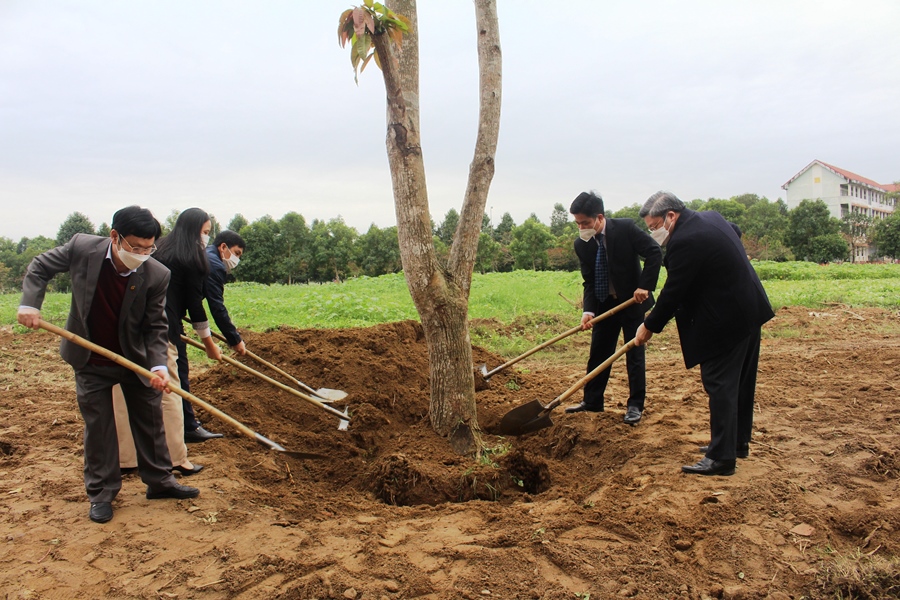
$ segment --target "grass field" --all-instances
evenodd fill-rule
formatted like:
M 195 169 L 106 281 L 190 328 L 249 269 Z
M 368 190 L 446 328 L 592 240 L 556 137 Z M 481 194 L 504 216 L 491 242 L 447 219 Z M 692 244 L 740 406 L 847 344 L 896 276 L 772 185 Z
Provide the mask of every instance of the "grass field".
M 338 283 L 287 286 L 234 283 L 226 287 L 226 301 L 233 320 L 239 327 L 259 331 L 285 325 L 300 328 L 333 328 L 369 326 L 381 323 L 418 318 L 402 273 L 374 278 L 360 278 Z M 900 308 L 900 265 L 817 265 L 810 263 L 763 263 L 754 263 L 774 307 L 798 305 L 817 309 L 835 303 L 857 306 Z M 505 324 L 524 318 L 577 323 L 581 311 L 570 303 L 581 298 L 582 285 L 580 273 L 516 271 L 511 273 L 493 273 L 474 276 L 470 300 L 470 317 L 474 319 L 495 319 Z M 43 307 L 44 318 L 59 325 L 64 324 L 70 300 L 69 294 L 48 294 Z M 13 325 L 20 296 L 17 292 L 0 295 L 0 324 Z M 659 288 L 666 274 L 663 269 Z

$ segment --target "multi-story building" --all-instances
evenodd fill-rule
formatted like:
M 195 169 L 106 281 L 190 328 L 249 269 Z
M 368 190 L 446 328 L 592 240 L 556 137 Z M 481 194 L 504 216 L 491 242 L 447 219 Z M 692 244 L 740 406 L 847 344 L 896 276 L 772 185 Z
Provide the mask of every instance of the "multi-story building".
M 887 194 L 900 191 L 900 184 L 881 184 L 846 170 L 830 165 L 815 159 L 782 186 L 786 193 L 786 203 L 789 208 L 795 208 L 804 199 L 814 200 L 821 199 L 828 207 L 833 217 L 841 219 L 854 212 L 869 217 L 873 220 L 882 219 L 892 214 L 895 209 L 896 200 Z M 864 238 L 854 245 L 854 262 L 868 262 L 871 248 Z

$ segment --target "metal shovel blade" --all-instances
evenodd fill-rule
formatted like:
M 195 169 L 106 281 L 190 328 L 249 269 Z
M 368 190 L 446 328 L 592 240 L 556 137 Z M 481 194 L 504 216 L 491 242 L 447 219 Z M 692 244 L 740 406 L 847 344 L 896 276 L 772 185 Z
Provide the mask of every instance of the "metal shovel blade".
M 340 390 L 325 388 L 318 388 L 314 393 L 322 402 L 326 402 L 328 403 L 341 401 L 348 396 L 347 392 Z
M 487 378 L 488 372 L 489 372 L 485 363 L 481 363 L 483 364 L 478 365 L 477 370 L 481 373 L 483 377 Z
M 343 413 L 346 417 L 347 415 L 347 419 L 339 419 L 338 431 L 347 431 L 349 424 L 349 407 L 345 407 Z
M 552 422 L 548 409 L 537 399 L 511 410 L 502 418 L 497 428 L 498 434 L 514 436 L 521 435 L 552 426 Z

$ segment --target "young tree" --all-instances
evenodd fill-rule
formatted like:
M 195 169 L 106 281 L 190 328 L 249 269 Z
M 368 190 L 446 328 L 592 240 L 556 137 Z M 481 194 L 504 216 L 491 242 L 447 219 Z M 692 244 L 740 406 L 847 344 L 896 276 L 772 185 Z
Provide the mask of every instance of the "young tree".
M 872 217 L 858 212 L 850 212 L 841 219 L 841 236 L 849 247 L 851 262 L 855 262 L 857 248 L 868 246 L 868 234 L 869 230 L 872 225 Z
M 434 233 L 443 243 L 449 246 L 452 242 L 459 224 L 460 217 L 455 208 L 450 208 L 445 216 L 444 220 Z
M 551 233 L 549 228 L 532 215 L 521 224 L 513 230 L 513 239 L 508 248 L 515 258 L 517 268 L 523 269 L 542 270 L 547 268 L 548 260 L 547 250 L 553 246 L 555 240 Z
M 840 226 L 839 220 L 832 217 L 826 204 L 821 200 L 801 200 L 799 205 L 789 212 L 789 225 L 785 237 L 785 241 L 798 260 L 813 260 L 812 240 L 817 237 L 838 234 Z
M 280 237 L 280 244 L 278 260 L 279 266 L 279 279 L 286 283 L 291 284 L 306 280 L 308 276 L 306 269 L 308 259 L 309 231 L 304 217 L 296 212 L 292 211 L 284 215 L 278 222 Z
M 743 204 L 733 200 L 729 200 L 715 199 L 711 198 L 705 204 L 701 210 L 706 211 L 714 211 L 719 213 L 728 221 L 740 225 L 744 214 L 747 209 Z
M 471 280 L 488 191 L 493 175 L 499 128 L 501 92 L 501 56 L 495 0 L 475 0 L 476 25 L 480 79 L 480 114 L 475 148 L 459 223 L 445 265 L 437 260 L 431 231 L 424 164 L 420 139 L 419 110 L 417 13 L 415 0 L 397 0 L 398 11 L 407 17 L 400 17 L 372 0 L 366 0 L 365 6 L 346 11 L 340 19 L 339 36 L 342 44 L 351 43 L 351 62 L 362 69 L 371 57 L 381 67 L 386 90 L 388 111 L 387 150 L 393 185 L 401 257 L 407 284 L 421 321 L 429 354 L 431 397 L 429 415 L 432 426 L 438 434 L 449 438 L 454 449 L 463 454 L 480 452 L 482 445 L 476 410 L 472 356 L 468 325 L 468 308 Z M 399 60 L 393 45 L 400 46 L 403 32 L 407 32 Z
M 380 229 L 373 223 L 367 232 L 357 239 L 355 250 L 355 262 L 365 275 L 373 277 L 389 273 L 396 273 L 402 269 L 401 265 L 399 244 L 396 226 Z
M 565 207 L 560 203 L 555 203 L 550 219 L 550 230 L 553 235 L 557 237 L 561 235 L 565 229 L 566 225 L 569 221 L 569 214 Z
M 873 240 L 877 246 L 877 251 L 878 255 L 888 257 L 892 259 L 900 258 L 900 212 L 896 212 L 874 224 Z
M 509 212 L 505 212 L 502 216 L 499 224 L 494 229 L 493 234 L 493 239 L 502 245 L 506 245 L 510 244 L 512 232 L 516 225 Z
M 238 213 L 239 214 L 235 214 L 231 221 L 227 224 L 227 229 L 235 232 L 240 234 L 240 230 L 245 226 L 249 224 L 247 220 L 242 214 Z
M 87 216 L 80 212 L 74 212 L 68 216 L 59 229 L 56 238 L 57 245 L 64 245 L 77 233 L 95 234 L 95 230 L 93 224 Z
M 836 233 L 827 234 L 816 236 L 809 240 L 808 248 L 809 256 L 809 260 L 821 264 L 829 263 L 835 260 L 846 260 L 848 253 L 848 244 L 840 234 Z
M 315 219 L 312 223 L 310 229 L 309 278 L 318 282 L 341 280 L 352 274 L 351 269 L 355 268 L 355 243 L 359 233 L 353 228 L 346 225 L 341 216 L 327 222 Z
M 497 262 L 501 252 L 501 247 L 488 233 L 480 233 L 475 265 L 479 272 L 483 274 L 487 272 L 496 271 L 497 267 Z
M 279 279 L 278 266 L 278 259 L 280 255 L 280 233 L 278 223 L 268 214 L 250 224 L 244 226 L 241 230 L 240 234 L 247 244 L 248 252 L 241 257 L 240 268 L 235 270 L 235 277 L 243 281 L 253 281 L 266 284 L 276 283 Z

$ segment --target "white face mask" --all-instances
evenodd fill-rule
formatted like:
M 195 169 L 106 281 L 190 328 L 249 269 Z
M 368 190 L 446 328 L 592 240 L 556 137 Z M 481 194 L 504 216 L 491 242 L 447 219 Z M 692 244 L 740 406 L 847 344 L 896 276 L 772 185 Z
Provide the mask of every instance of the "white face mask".
M 227 272 L 231 272 L 239 263 L 240 259 L 235 253 L 231 252 L 229 258 L 222 258 L 224 264 Z
M 117 255 L 124 265 L 130 270 L 135 270 L 147 260 L 151 256 L 148 254 L 138 254 L 124 250 L 121 245 L 121 238 L 119 238 L 119 244 L 115 248 Z
M 579 229 L 579 236 L 582 240 L 586 242 L 593 238 L 597 233 L 595 229 Z
M 205 247 L 209 245 L 210 236 L 207 234 L 201 234 L 201 240 L 203 247 Z
M 664 220 L 663 226 L 655 230 L 650 234 L 654 241 L 656 241 L 661 247 L 665 246 L 668 240 L 670 234 L 666 226 L 666 221 Z

